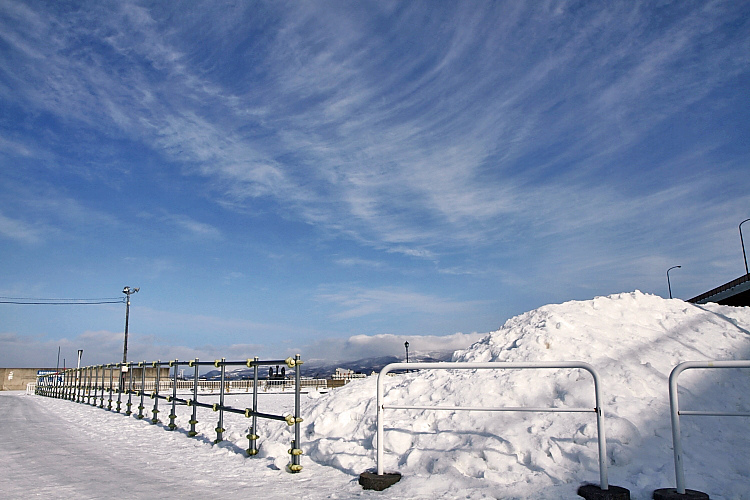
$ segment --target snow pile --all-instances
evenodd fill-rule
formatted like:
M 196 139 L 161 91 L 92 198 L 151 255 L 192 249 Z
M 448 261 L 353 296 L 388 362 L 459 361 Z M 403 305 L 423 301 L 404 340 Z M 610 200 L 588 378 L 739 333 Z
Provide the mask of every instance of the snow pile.
M 667 383 L 670 370 L 681 361 L 712 359 L 750 359 L 750 309 L 713 305 L 696 306 L 679 300 L 668 300 L 637 292 L 546 306 L 508 320 L 504 326 L 467 349 L 454 353 L 454 361 L 584 361 L 592 364 L 601 376 L 610 484 L 630 488 L 632 498 L 650 498 L 654 488 L 675 487 Z M 599 481 L 596 423 L 594 413 L 550 413 L 387 410 L 385 424 L 385 471 L 399 470 L 405 477 L 388 491 L 386 498 L 420 495 L 437 498 L 575 498 L 579 484 Z M 593 378 L 583 370 L 526 370 L 428 371 L 399 375 L 386 382 L 386 404 L 561 407 L 594 408 Z M 354 475 L 375 467 L 376 410 L 375 405 L 376 376 L 354 382 L 323 397 L 305 400 L 303 447 L 308 458 Z M 687 487 L 710 493 L 712 498 L 749 498 L 750 455 L 746 419 L 734 417 L 682 417 Z M 750 370 L 688 370 L 680 378 L 682 409 L 746 411 L 750 408 Z M 267 441 L 285 442 L 288 435 L 278 430 Z

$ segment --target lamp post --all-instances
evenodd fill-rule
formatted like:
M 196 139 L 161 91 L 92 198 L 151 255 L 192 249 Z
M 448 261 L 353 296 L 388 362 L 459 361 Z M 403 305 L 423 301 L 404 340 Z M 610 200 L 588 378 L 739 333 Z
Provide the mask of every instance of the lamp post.
M 669 275 L 669 271 L 676 268 L 681 268 L 680 264 L 676 266 L 673 266 L 668 269 L 667 271 L 667 275 L 669 294 L 669 298 L 672 299 L 671 286 Z
M 743 253 L 743 257 L 746 270 L 746 274 L 750 274 L 750 271 L 748 271 L 748 264 L 746 255 L 745 250 L 741 227 L 744 222 L 750 221 L 750 218 L 742 221 L 739 225 L 739 229 L 742 247 Z
M 139 288 L 132 288 L 127 286 L 123 288 L 123 293 L 126 294 L 126 311 L 125 332 L 124 341 L 123 362 L 124 366 L 127 361 L 127 353 L 128 333 L 129 317 L 130 295 L 139 291 Z
M 409 363 L 409 354 L 408 350 L 409 346 L 409 342 L 407 340 L 404 344 L 406 351 L 406 363 Z

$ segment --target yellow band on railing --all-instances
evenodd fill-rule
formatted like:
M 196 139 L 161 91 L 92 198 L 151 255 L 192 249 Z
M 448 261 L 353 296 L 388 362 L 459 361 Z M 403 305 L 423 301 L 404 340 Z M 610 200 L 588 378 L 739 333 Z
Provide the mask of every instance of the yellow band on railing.
M 212 407 L 213 411 L 218 411 L 220 405 L 218 403 L 214 403 Z
M 214 366 L 218 368 L 221 362 L 221 360 L 217 359 L 216 359 L 214 363 Z
M 188 407 L 192 406 L 192 400 L 190 399 L 189 398 L 186 402 L 186 404 Z
M 292 472 L 298 472 L 302 470 L 304 468 L 300 465 L 294 464 L 290 464 L 287 466 L 291 473 Z
M 288 450 L 288 454 L 295 456 L 298 456 L 303 454 L 303 450 L 294 448 Z

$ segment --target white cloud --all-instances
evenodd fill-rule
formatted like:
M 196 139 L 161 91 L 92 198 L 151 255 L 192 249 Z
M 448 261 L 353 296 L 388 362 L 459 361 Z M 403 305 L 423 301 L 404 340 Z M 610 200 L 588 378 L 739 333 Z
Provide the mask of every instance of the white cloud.
M 316 296 L 316 300 L 331 304 L 340 311 L 331 315 L 332 319 L 341 320 L 356 318 L 386 312 L 390 315 L 410 313 L 431 314 L 441 315 L 469 311 L 478 305 L 478 301 L 455 301 L 436 296 L 391 287 L 383 288 L 340 287 L 332 291 L 322 288 Z
M 404 341 L 409 341 L 410 354 L 427 354 L 438 351 L 445 352 L 468 348 L 473 343 L 485 337 L 487 333 L 455 333 L 450 335 L 441 336 L 429 335 L 404 335 L 382 334 L 369 336 L 365 335 L 358 335 L 352 336 L 347 339 L 335 338 L 322 339 L 302 348 L 305 358 L 329 362 L 338 361 L 352 361 L 360 359 L 387 356 L 403 357 L 405 353 Z
M 42 241 L 42 231 L 38 228 L 19 220 L 10 218 L 0 213 L 0 234 L 6 237 L 20 242 L 33 244 Z

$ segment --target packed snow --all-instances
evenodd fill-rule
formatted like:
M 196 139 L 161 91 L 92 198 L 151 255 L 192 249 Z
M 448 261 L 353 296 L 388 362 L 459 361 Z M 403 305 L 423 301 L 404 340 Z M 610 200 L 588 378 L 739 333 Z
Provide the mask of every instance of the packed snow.
M 600 482 L 595 414 L 472 411 L 385 410 L 384 470 L 401 472 L 403 480 L 383 492 L 364 491 L 356 484 L 359 473 L 375 469 L 376 402 L 376 376 L 369 376 L 326 394 L 312 393 L 303 398 L 303 472 L 294 475 L 285 472 L 292 433 L 284 423 L 260 420 L 260 456 L 246 459 L 248 420 L 235 414 L 225 414 L 225 442 L 213 445 L 217 415 L 209 410 L 199 411 L 198 441 L 185 436 L 191 409 L 179 406 L 176 434 L 122 415 L 60 400 L 34 397 L 35 404 L 60 421 L 87 423 L 79 432 L 96 435 L 104 445 L 123 450 L 123 460 L 133 460 L 125 443 L 138 442 L 141 456 L 175 448 L 181 462 L 199 461 L 201 474 L 244 478 L 214 483 L 215 496 L 253 487 L 254 474 L 265 485 L 263 491 L 296 493 L 304 498 L 463 498 L 574 499 L 580 484 Z M 592 364 L 601 377 L 609 483 L 629 489 L 633 499 L 650 499 L 654 489 L 675 486 L 667 381 L 672 368 L 682 361 L 750 359 L 750 308 L 692 304 L 636 292 L 545 306 L 508 320 L 503 327 L 453 355 L 454 361 L 479 362 L 583 361 Z M 595 408 L 592 376 L 581 369 L 541 369 L 533 370 L 422 371 L 397 375 L 386 380 L 385 403 L 393 405 L 430 405 L 511 406 Z M 712 499 L 750 499 L 750 441 L 747 418 L 686 416 L 681 419 L 687 488 L 708 492 Z M 682 409 L 750 412 L 750 369 L 688 370 L 680 378 L 680 405 Z M 289 395 L 262 395 L 260 411 L 290 414 L 293 400 Z M 227 404 L 242 407 L 251 405 L 248 395 L 228 395 Z M 203 394 L 200 399 L 208 402 L 214 396 Z

